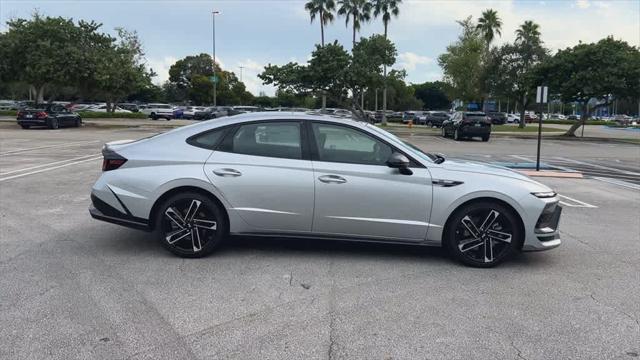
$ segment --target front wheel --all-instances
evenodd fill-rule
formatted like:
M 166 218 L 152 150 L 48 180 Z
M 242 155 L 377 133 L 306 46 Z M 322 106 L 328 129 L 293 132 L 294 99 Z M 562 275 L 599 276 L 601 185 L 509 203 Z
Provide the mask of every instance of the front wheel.
M 167 250 L 181 257 L 192 258 L 204 257 L 215 251 L 222 243 L 227 233 L 227 223 L 222 209 L 208 197 L 198 193 L 189 192 L 175 195 L 165 201 L 158 209 L 155 226 L 158 239 Z
M 80 127 L 81 125 L 81 120 L 78 118 L 76 118 L 74 122 L 74 127 Z
M 157 120 L 158 118 L 155 113 L 151 113 L 150 116 L 152 120 Z
M 482 139 L 483 142 L 488 142 L 488 141 L 490 137 L 489 135 L 485 135 L 487 136 L 483 136 Z
M 467 205 L 456 211 L 447 224 L 443 238 L 444 245 L 452 256 L 459 261 L 467 265 L 485 268 L 494 266 L 514 255 L 520 248 L 522 236 L 517 215 L 511 210 L 496 202 L 484 201 Z
M 24 124 L 19 125 L 23 128 L 21 129 L 29 129 L 30 127 L 30 125 Z

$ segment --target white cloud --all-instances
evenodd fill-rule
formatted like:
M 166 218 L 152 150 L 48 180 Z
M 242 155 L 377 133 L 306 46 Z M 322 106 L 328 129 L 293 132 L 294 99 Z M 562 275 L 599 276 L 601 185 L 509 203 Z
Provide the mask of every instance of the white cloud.
M 592 4 L 588 1 L 590 0 L 576 0 L 575 4 L 578 8 L 582 9 L 586 9 L 590 7 L 591 5 Z
M 265 66 L 266 65 L 252 59 L 247 58 L 247 59 L 237 62 L 234 68 L 230 69 L 237 74 L 240 79 L 240 67 L 242 67 L 242 80 L 248 90 L 257 97 L 261 92 L 265 92 L 268 95 L 273 95 L 275 92 L 275 87 L 268 85 L 263 85 L 261 79 L 259 79 L 257 75 L 263 71 Z
M 158 85 L 161 85 L 169 79 L 169 69 L 178 59 L 172 56 L 167 56 L 161 59 L 151 58 L 147 58 L 147 66 L 154 71 L 157 75 L 153 78 L 153 82 Z
M 404 52 L 398 55 L 398 64 L 397 62 L 398 67 L 403 69 L 410 70 L 415 70 L 417 65 L 424 65 L 432 63 L 433 59 L 429 57 L 416 54 L 412 52 Z

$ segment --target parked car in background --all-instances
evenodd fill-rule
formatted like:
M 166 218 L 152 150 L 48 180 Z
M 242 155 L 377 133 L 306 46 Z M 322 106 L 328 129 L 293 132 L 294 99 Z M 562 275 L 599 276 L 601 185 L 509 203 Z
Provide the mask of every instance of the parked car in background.
M 0 100 L 0 111 L 6 111 L 19 110 L 20 106 L 19 106 L 18 102 L 17 102 L 13 100 Z
M 506 123 L 507 119 L 507 117 L 506 113 L 500 112 L 488 112 L 487 115 L 490 119 L 493 125 L 494 124 L 501 125 Z
M 435 126 L 436 127 L 441 127 L 444 121 L 448 120 L 450 115 L 446 112 L 442 111 L 428 111 L 426 114 L 426 125 L 431 127 Z
M 579 120 L 579 116 L 577 115 L 568 115 L 567 118 L 567 120 Z
M 415 122 L 416 114 L 417 116 L 418 111 L 404 111 L 402 117 L 402 122 L 406 124 L 407 123 L 411 122 Z
M 133 112 L 139 112 L 140 109 L 138 104 L 132 103 L 121 103 L 117 105 L 123 109 Z
M 560 114 L 545 114 L 545 120 L 553 120 L 551 121 L 560 120 L 566 120 L 566 118 L 564 115 Z
M 536 112 L 528 111 L 526 112 L 525 113 L 525 123 L 537 123 L 538 121 L 538 116 L 534 113 Z
M 82 120 L 80 115 L 69 110 L 63 105 L 58 104 L 42 104 L 17 111 L 17 123 L 24 129 L 28 129 L 33 126 L 44 126 L 52 129 L 56 129 L 67 126 L 74 127 L 78 127 L 82 125 Z
M 200 111 L 200 112 L 205 110 L 207 108 L 200 106 L 188 106 L 184 107 L 181 107 L 181 108 L 183 112 L 182 118 L 185 119 L 193 119 L 195 115 L 196 112 Z
M 520 121 L 520 115 L 518 114 L 511 113 L 507 115 L 506 122 L 509 123 L 513 123 L 518 124 Z
M 107 106 L 106 104 L 102 104 L 100 105 L 93 105 L 89 107 L 82 110 L 74 110 L 77 111 L 100 112 L 106 113 L 107 111 Z M 131 113 L 131 111 L 123 109 L 116 105 L 112 112 L 117 113 Z
M 460 140 L 464 138 L 480 137 L 485 142 L 489 140 L 491 132 L 491 121 L 487 115 L 483 112 L 465 112 L 461 111 L 455 113 L 451 118 L 443 123 L 442 130 L 442 136 L 445 137 L 451 136 L 456 140 Z
M 246 113 L 256 112 L 261 111 L 261 108 L 254 106 L 234 106 L 228 111 L 228 115 L 234 115 Z
M 634 120 L 633 117 L 626 115 L 616 115 L 613 121 L 614 121 L 619 125 L 629 125 Z
M 194 113 L 193 118 L 195 120 L 205 120 L 223 117 L 228 116 L 230 108 L 226 107 L 216 106 L 218 107 L 207 107 L 197 111 Z
M 148 104 L 145 108 L 140 110 L 140 112 L 146 115 L 152 119 L 155 120 L 162 118 L 169 120 L 176 117 L 174 113 L 175 108 L 171 105 L 167 104 L 155 103 L 151 103 L 153 104 Z

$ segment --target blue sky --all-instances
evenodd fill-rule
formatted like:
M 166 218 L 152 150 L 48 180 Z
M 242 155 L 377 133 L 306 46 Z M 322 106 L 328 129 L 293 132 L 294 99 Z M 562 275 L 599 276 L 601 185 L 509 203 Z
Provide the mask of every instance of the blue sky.
M 47 15 L 93 20 L 102 23 L 104 31 L 112 32 L 116 26 L 138 31 L 145 48 L 148 63 L 159 75 L 155 81 L 160 83 L 168 77 L 167 71 L 173 62 L 188 55 L 212 51 L 211 24 L 211 12 L 214 8 L 222 12 L 216 19 L 216 55 L 224 68 L 238 73 L 243 65 L 243 79 L 249 90 L 256 94 L 261 91 L 271 94 L 274 89 L 263 85 L 256 76 L 267 63 L 281 64 L 291 61 L 305 62 L 315 43 L 320 43 L 320 30 L 318 22 L 310 23 L 309 15 L 304 11 L 304 1 L 292 0 L 160 1 L 93 1 L 60 1 L 50 0 L 30 1 L 0 0 L 0 31 L 6 30 L 5 21 L 17 17 L 28 17 L 36 9 Z M 473 0 L 405 0 L 400 9 L 400 17 L 391 22 L 389 32 L 390 39 L 395 42 L 399 54 L 395 68 L 407 69 L 408 81 L 414 83 L 440 79 L 441 72 L 436 59 L 458 35 L 459 28 L 455 21 L 471 15 L 476 19 L 484 9 L 492 8 L 497 10 L 504 23 L 500 42 L 513 41 L 515 28 L 527 19 L 540 23 L 543 39 L 549 48 L 556 49 L 574 45 L 579 41 L 592 42 L 609 35 L 625 40 L 636 46 L 640 46 L 640 0 L 609 1 L 577 0 L 516 1 L 508 0 L 485 1 Z M 344 18 L 339 17 L 325 29 L 325 41 L 337 40 L 349 48 L 351 41 L 351 29 L 345 27 Z M 381 21 L 375 20 L 361 28 L 362 37 L 382 32 Z

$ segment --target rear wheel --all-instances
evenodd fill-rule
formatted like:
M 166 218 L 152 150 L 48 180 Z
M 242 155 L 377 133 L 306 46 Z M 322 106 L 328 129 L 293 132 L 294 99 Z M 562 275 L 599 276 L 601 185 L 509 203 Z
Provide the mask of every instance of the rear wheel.
M 74 121 L 74 127 L 80 127 L 81 125 L 81 120 L 78 118 L 77 117 Z
M 210 254 L 220 246 L 226 236 L 228 226 L 222 209 L 208 197 L 198 193 L 189 192 L 175 195 L 165 201 L 158 209 L 155 226 L 158 239 L 167 250 L 181 257 L 194 258 L 203 257 Z
M 453 257 L 464 264 L 476 267 L 493 267 L 515 254 L 520 248 L 522 236 L 517 215 L 511 210 L 496 202 L 484 201 L 467 205 L 455 212 L 447 223 L 443 239 L 444 245 Z
M 156 114 L 155 113 L 151 113 L 150 116 L 152 120 L 157 120 L 158 118 Z
M 59 124 L 57 119 L 53 118 L 51 119 L 50 119 L 48 123 L 48 127 L 51 129 L 57 129 L 59 128 Z
M 487 136 L 483 136 L 482 139 L 483 142 L 488 142 L 488 141 L 490 137 L 489 135 L 485 135 Z

